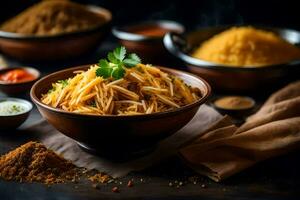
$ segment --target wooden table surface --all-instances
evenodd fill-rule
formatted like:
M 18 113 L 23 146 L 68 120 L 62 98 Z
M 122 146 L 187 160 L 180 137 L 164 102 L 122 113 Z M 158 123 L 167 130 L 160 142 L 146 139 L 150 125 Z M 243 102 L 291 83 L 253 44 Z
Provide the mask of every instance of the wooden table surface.
M 0 200 L 23 199 L 33 200 L 46 199 L 70 200 L 73 199 L 118 199 L 122 198 L 127 199 L 197 199 L 255 199 L 291 199 L 300 200 L 300 156 L 299 151 L 273 159 L 265 161 L 228 179 L 221 183 L 215 183 L 207 178 L 196 174 L 185 166 L 181 161 L 176 158 L 171 158 L 158 166 L 155 166 L 142 172 L 134 173 L 120 179 L 115 183 L 111 183 L 107 185 L 101 185 L 99 189 L 95 189 L 91 183 L 84 181 L 76 184 L 72 183 L 53 185 L 49 187 L 42 184 L 34 183 L 19 183 L 0 180 Z M 95 63 L 106 52 L 114 47 L 115 43 L 108 42 L 103 44 L 97 52 L 79 59 L 67 62 L 53 63 L 20 63 L 10 59 L 9 61 L 13 66 L 28 65 L 39 68 L 45 74 L 52 72 L 65 66 L 74 66 L 89 63 Z M 15 134 L 6 134 L 0 131 L 0 154 L 3 154 L 28 141 L 31 140 L 31 135 L 20 134 L 17 130 Z M 32 124 L 41 118 L 35 107 L 29 118 L 21 128 L 25 127 Z M 120 190 L 118 194 L 111 191 L 113 186 L 118 186 Z M 133 179 L 134 186 L 129 188 L 126 186 L 128 181 Z M 189 179 L 196 177 L 196 184 Z M 182 181 L 182 186 L 176 187 Z M 27 95 L 22 98 L 29 98 Z M 171 182 L 173 186 L 168 186 Z M 5 96 L 1 93 L 0 96 Z

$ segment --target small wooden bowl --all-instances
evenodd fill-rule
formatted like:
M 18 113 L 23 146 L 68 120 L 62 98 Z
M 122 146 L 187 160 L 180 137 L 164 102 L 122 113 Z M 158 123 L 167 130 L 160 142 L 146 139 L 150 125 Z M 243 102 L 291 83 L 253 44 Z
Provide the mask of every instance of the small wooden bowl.
M 255 92 L 260 91 L 280 85 L 287 82 L 287 80 L 294 78 L 299 78 L 300 60 L 295 60 L 287 63 L 276 65 L 272 65 L 261 67 L 232 67 L 219 64 L 213 63 L 195 58 L 190 55 L 194 48 L 199 46 L 202 42 L 223 31 L 233 26 L 219 26 L 204 28 L 182 35 L 171 33 L 167 34 L 164 39 L 164 44 L 167 50 L 179 60 L 185 63 L 186 66 L 189 71 L 198 75 L 206 79 L 214 89 L 221 91 L 240 92 Z M 294 30 L 268 27 L 254 26 L 256 28 L 273 32 L 289 42 L 296 45 L 300 45 L 300 32 Z
M 30 67 L 8 67 L 10 68 L 5 68 L 0 70 L 0 74 L 2 74 L 15 69 L 24 69 L 35 77 L 35 79 L 28 81 L 24 82 L 12 83 L 1 81 L 0 82 L 0 91 L 8 95 L 12 95 L 12 96 L 16 95 L 23 94 L 30 91 L 31 87 L 40 77 L 40 73 L 37 69 Z
M 160 20 L 158 21 L 148 21 L 130 25 L 115 27 L 113 27 L 112 32 L 115 37 L 119 39 L 120 43 L 127 48 L 129 52 L 134 52 L 144 56 L 143 57 L 144 61 L 152 63 L 159 60 L 164 57 L 168 55 L 168 53 L 165 49 L 163 43 L 163 35 L 159 36 L 148 36 L 141 34 L 136 33 L 133 31 L 137 29 L 142 30 L 152 26 L 156 27 L 160 27 L 168 29 L 173 32 L 179 33 L 183 33 L 185 30 L 184 26 L 178 23 L 173 21 Z
M 0 130 L 7 130 L 14 129 L 18 127 L 25 122 L 25 121 L 28 117 L 33 107 L 32 103 L 29 102 L 29 101 L 17 98 L 0 98 L 0 102 L 3 101 L 9 100 L 19 102 L 25 105 L 28 109 L 24 112 L 19 114 L 3 116 L 0 115 Z
M 228 96 L 219 96 L 217 97 L 216 97 L 211 100 L 210 101 L 210 105 L 220 112 L 220 113 L 224 115 L 228 115 L 234 118 L 242 120 L 244 119 L 254 112 L 256 106 L 256 102 L 253 98 L 246 96 L 239 96 L 239 97 L 247 99 L 250 103 L 251 101 L 251 106 L 247 107 L 248 108 L 232 109 L 226 108 L 218 106 L 215 103 L 217 100 Z M 230 96 L 237 96 L 235 95 L 227 95 Z
M 78 142 L 78 144 L 86 150 L 92 151 L 113 159 L 141 152 L 154 146 L 161 140 L 171 135 L 184 126 L 193 118 L 199 108 L 207 99 L 211 93 L 210 86 L 202 79 L 194 75 L 181 71 L 160 67 L 161 70 L 181 78 L 193 87 L 199 88 L 203 96 L 194 103 L 169 111 L 150 114 L 121 116 L 113 115 L 105 115 L 99 116 L 68 112 L 61 109 L 54 108 L 41 102 L 40 97 L 44 94 L 48 92 L 54 82 L 75 76 L 73 71 L 82 70 L 87 70 L 90 65 L 86 65 L 55 72 L 41 79 L 34 84 L 31 90 L 31 98 L 44 118 L 58 130 L 62 133 Z
M 94 12 L 104 18 L 105 22 L 101 25 L 97 27 L 87 30 L 76 32 L 70 33 L 66 33 L 50 36 L 45 36 L 27 35 L 0 31 L 0 49 L 3 53 L 20 60 L 31 61 L 49 61 L 63 59 L 67 59 L 81 55 L 94 48 L 98 46 L 98 45 L 109 31 L 112 18 L 111 12 L 103 8 L 95 6 L 86 6 L 90 11 Z

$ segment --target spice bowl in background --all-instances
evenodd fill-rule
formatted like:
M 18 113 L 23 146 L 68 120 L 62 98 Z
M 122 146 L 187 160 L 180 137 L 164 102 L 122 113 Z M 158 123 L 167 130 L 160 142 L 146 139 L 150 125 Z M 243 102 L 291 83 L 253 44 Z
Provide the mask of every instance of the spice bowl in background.
M 31 103 L 29 101 L 17 98 L 0 98 L 0 130 L 7 130 L 14 129 L 20 126 L 28 118 L 29 114 L 33 107 Z
M 214 98 L 210 100 L 210 105 L 220 112 L 222 114 L 231 116 L 235 121 L 239 122 L 243 122 L 249 115 L 253 114 L 257 106 L 256 102 L 253 98 L 246 96 L 229 95 L 227 96 L 219 96 Z
M 24 94 L 27 92 L 29 92 L 31 87 L 34 83 L 36 81 L 40 78 L 40 73 L 37 69 L 30 67 L 8 67 L 10 68 L 5 68 L 0 70 L 0 91 L 8 95 L 15 95 Z
M 184 26 L 175 21 L 159 20 L 157 21 L 148 21 L 142 22 L 135 24 L 123 26 L 119 26 L 113 27 L 112 32 L 113 34 L 126 49 L 131 52 L 135 52 L 141 55 L 143 55 L 143 59 L 147 62 L 151 63 L 163 60 L 163 58 L 169 54 L 165 49 L 163 43 L 163 38 L 166 33 L 171 32 L 182 34 L 185 30 Z
M 43 1 L 26 10 L 22 13 L 14 18 L 7 21 L 2 24 L 0 32 L 0 50 L 2 53 L 20 60 L 27 61 L 49 61 L 65 59 L 69 59 L 83 54 L 96 48 L 109 32 L 112 18 L 112 15 L 110 11 L 101 7 L 89 5 L 86 6 L 67 1 Z M 84 25 L 88 24 L 88 21 L 77 22 L 82 18 L 87 18 L 81 20 L 86 20 L 90 19 L 95 25 L 89 27 Z M 18 29 L 18 24 L 25 26 L 29 24 L 27 27 L 21 27 Z M 22 19 L 22 22 L 17 21 Z
M 202 28 L 198 30 L 184 34 L 168 33 L 164 38 L 164 44 L 167 50 L 180 61 L 182 61 L 190 72 L 197 74 L 207 80 L 214 90 L 220 91 L 244 93 L 245 92 L 261 91 L 280 86 L 294 79 L 299 78 L 300 60 L 294 60 L 280 64 L 275 64 L 257 67 L 255 66 L 232 66 L 210 62 L 202 59 L 196 58 L 191 55 L 196 48 L 201 44 L 218 34 L 232 27 L 233 26 L 219 26 L 213 27 Z M 296 46 L 300 44 L 300 32 L 288 29 L 253 26 L 252 27 L 262 30 L 274 33 L 286 41 Z

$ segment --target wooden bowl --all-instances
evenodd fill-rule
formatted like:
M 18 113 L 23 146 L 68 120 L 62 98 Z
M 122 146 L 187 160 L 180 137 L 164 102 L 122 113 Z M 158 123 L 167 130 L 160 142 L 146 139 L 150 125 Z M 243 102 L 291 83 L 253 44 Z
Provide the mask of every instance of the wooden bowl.
M 62 59 L 66 59 L 74 57 L 81 55 L 94 48 L 97 47 L 104 37 L 109 31 L 110 25 L 112 18 L 111 12 L 101 7 L 93 6 L 86 6 L 90 11 L 94 12 L 104 18 L 105 22 L 101 25 L 91 29 L 78 32 L 66 33 L 48 36 L 27 35 L 0 31 L 0 51 L 12 57 L 16 58 L 20 60 L 31 61 L 48 61 Z
M 142 31 L 144 28 L 148 28 L 152 26 L 166 28 L 172 30 L 172 32 L 183 33 L 185 29 L 183 25 L 173 21 L 161 20 L 157 21 L 147 21 L 135 24 L 117 27 L 113 27 L 112 32 L 115 37 L 118 38 L 120 43 L 130 52 L 134 52 L 140 55 L 144 55 L 143 57 L 145 62 L 149 62 L 152 63 L 157 61 L 161 61 L 163 57 L 167 57 L 168 53 L 164 47 L 163 42 L 163 35 L 159 36 L 148 36 L 132 32 L 137 29 Z
M 34 84 L 31 90 L 31 98 L 44 118 L 59 131 L 69 137 L 74 139 L 81 146 L 85 149 L 92 151 L 111 158 L 121 158 L 125 155 L 137 154 L 153 147 L 159 141 L 169 136 L 187 124 L 193 118 L 201 104 L 205 103 L 211 92 L 210 87 L 204 80 L 194 75 L 184 72 L 167 68 L 160 67 L 161 70 L 181 78 L 193 87 L 199 88 L 202 93 L 202 97 L 194 103 L 166 112 L 162 112 L 150 114 L 125 116 L 109 115 L 98 116 L 68 112 L 61 109 L 54 108 L 45 104 L 40 101 L 41 96 L 46 93 L 51 88 L 51 84 L 59 80 L 62 80 L 74 76 L 73 72 L 79 70 L 87 70 L 90 65 L 86 65 L 55 72 L 41 79 Z
M 31 88 L 35 81 L 37 81 L 40 77 L 40 73 L 37 69 L 30 67 L 8 67 L 10 68 L 5 68 L 0 70 L 0 74 L 2 74 L 15 69 L 23 69 L 27 71 L 35 77 L 33 80 L 28 81 L 24 82 L 10 83 L 2 81 L 0 81 L 0 91 L 1 91 L 6 94 L 12 96 L 23 94 L 30 91 Z
M 204 78 L 209 82 L 213 89 L 225 91 L 236 92 L 254 91 L 263 90 L 278 85 L 282 82 L 286 82 L 294 74 L 299 74 L 300 60 L 295 60 L 288 63 L 277 65 L 273 65 L 261 67 L 230 67 L 219 64 L 209 62 L 189 56 L 192 50 L 204 41 L 221 32 L 233 26 L 223 26 L 221 27 L 215 27 L 205 28 L 182 35 L 171 33 L 167 34 L 164 39 L 164 44 L 167 50 L 177 58 L 184 63 L 189 71 L 199 75 Z M 270 28 L 255 26 L 253 27 L 273 32 L 277 34 L 289 42 L 296 45 L 300 45 L 300 32 L 288 29 Z
M 3 101 L 9 100 L 19 102 L 21 103 L 27 107 L 27 110 L 24 112 L 18 114 L 12 115 L 0 116 L 0 130 L 8 130 L 15 129 L 25 122 L 25 121 L 28 117 L 31 111 L 33 106 L 32 105 L 29 101 L 17 98 L 0 98 L 0 102 Z
M 240 97 L 245 98 L 250 101 L 252 105 L 247 108 L 233 109 L 226 108 L 222 107 L 216 105 L 215 102 L 219 99 L 226 97 L 227 96 L 217 96 L 211 99 L 210 98 L 210 103 L 208 103 L 220 113 L 223 115 L 228 115 L 235 119 L 236 120 L 244 122 L 244 121 L 249 115 L 253 114 L 258 107 L 255 100 L 253 98 L 246 96 L 238 96 Z M 228 95 L 231 96 L 236 96 L 238 95 Z

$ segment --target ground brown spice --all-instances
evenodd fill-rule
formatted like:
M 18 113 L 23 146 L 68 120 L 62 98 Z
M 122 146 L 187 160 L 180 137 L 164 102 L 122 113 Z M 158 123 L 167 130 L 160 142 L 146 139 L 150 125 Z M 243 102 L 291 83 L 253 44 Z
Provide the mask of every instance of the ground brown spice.
M 54 152 L 48 149 L 40 143 L 36 142 L 29 142 L 0 157 L 0 177 L 6 180 L 14 180 L 22 182 L 41 182 L 46 184 L 61 183 L 72 180 L 77 179 L 80 174 L 80 169 L 78 168 L 69 161 L 58 155 Z
M 103 24 L 105 20 L 104 17 L 88 10 L 85 6 L 65 0 L 46 0 L 48 1 L 43 1 L 27 9 L 11 19 L 3 23 L 0 28 L 3 31 L 31 35 L 52 35 L 64 33 L 75 32 L 84 30 L 92 28 Z

